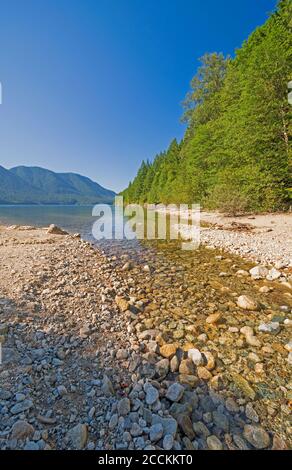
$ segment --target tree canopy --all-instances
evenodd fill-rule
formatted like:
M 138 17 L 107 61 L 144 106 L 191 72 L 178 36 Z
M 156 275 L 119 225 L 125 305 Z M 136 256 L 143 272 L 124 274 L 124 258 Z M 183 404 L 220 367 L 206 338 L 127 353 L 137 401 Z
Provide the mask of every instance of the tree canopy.
M 291 149 L 291 123 L 292 107 L 288 102 L 287 84 L 292 78 L 292 21 L 291 0 L 280 0 L 277 9 L 270 17 L 263 26 L 257 28 L 236 52 L 235 58 L 225 57 L 220 53 L 205 54 L 201 59 L 201 64 L 191 83 L 191 89 L 185 98 L 183 120 L 188 123 L 184 137 L 179 144 L 174 138 L 167 150 L 156 156 L 152 162 L 143 162 L 134 180 L 123 193 L 126 202 L 173 203 L 201 203 L 205 208 L 241 211 L 251 210 L 262 211 L 282 209 L 288 204 L 291 193 L 292 154 Z

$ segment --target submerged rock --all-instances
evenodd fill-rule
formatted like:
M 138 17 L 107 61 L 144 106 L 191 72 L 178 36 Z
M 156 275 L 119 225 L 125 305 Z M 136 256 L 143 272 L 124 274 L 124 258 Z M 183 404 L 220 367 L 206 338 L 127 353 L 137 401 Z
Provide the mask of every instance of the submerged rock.
M 272 281 L 277 279 L 281 277 L 281 272 L 276 269 L 277 268 L 272 268 L 268 273 L 266 277 L 267 280 Z
M 259 325 L 258 330 L 261 332 L 267 333 L 276 334 L 280 331 L 280 326 L 279 322 L 271 322 L 267 323 L 263 323 Z
M 258 305 L 256 301 L 250 297 L 246 295 L 242 295 L 238 297 L 237 304 L 241 309 L 245 310 L 254 311 L 258 310 Z
M 249 272 L 252 278 L 256 280 L 263 279 L 267 277 L 269 270 L 264 266 L 259 265 L 249 270 Z
M 245 395 L 252 399 L 255 399 L 256 393 L 251 386 L 247 380 L 239 374 L 237 373 L 232 373 L 231 375 L 234 382 L 237 386 L 237 387 L 241 389 Z

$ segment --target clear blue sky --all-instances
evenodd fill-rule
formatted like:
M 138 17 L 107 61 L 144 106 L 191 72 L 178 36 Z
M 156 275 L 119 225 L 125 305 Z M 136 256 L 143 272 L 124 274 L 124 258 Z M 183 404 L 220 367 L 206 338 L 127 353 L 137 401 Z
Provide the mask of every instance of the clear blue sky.
M 184 127 L 180 124 L 181 104 L 198 65 L 197 59 L 206 52 L 217 51 L 232 55 L 258 24 L 262 24 L 276 5 L 277 0 L 18 0 L 1 0 L 0 17 L 0 79 L 3 89 L 3 103 L 0 107 L 0 164 L 8 168 L 20 164 L 41 166 L 57 171 L 74 171 L 85 175 L 114 190 L 122 190 L 134 176 L 142 159 L 152 159 L 155 154 L 167 147 L 173 137 L 182 137 Z

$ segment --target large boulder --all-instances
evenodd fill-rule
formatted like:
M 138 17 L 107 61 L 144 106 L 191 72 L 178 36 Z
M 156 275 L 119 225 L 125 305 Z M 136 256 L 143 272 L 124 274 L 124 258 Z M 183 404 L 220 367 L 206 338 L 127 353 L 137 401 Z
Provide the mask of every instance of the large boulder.
M 24 440 L 28 438 L 32 437 L 35 431 L 33 426 L 26 421 L 22 420 L 18 420 L 20 421 L 15 422 L 12 428 L 11 433 L 11 439 L 17 439 Z
M 53 224 L 51 224 L 47 230 L 48 235 L 49 234 L 62 235 L 68 235 L 68 232 L 67 232 L 63 230 L 59 227 Z

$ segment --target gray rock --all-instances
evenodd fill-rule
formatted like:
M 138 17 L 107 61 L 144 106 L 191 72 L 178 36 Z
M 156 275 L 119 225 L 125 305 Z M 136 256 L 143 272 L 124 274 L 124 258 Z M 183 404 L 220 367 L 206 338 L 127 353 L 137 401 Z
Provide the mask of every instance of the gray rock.
M 159 330 L 155 329 L 149 329 L 142 331 L 138 336 L 140 340 L 148 340 L 155 339 L 158 334 L 159 334 Z
M 61 385 L 57 387 L 58 394 L 61 396 L 65 396 L 67 394 L 67 390 L 65 386 L 63 385 Z
M 161 423 L 158 423 L 151 426 L 150 429 L 149 435 L 151 442 L 155 442 L 159 440 L 163 435 L 163 431 L 164 433 L 163 427 Z
M 164 432 L 164 436 L 168 434 L 170 434 L 175 437 L 177 430 L 177 422 L 174 418 L 168 417 L 170 418 L 164 418 L 156 414 L 152 414 L 152 425 L 158 423 L 162 424 Z
M 183 397 L 184 391 L 184 387 L 180 384 L 176 382 L 169 386 L 169 387 L 166 394 L 166 398 L 167 398 L 173 402 L 178 402 Z
M 15 422 L 12 428 L 11 433 L 11 439 L 16 439 L 25 440 L 25 439 L 33 436 L 34 432 L 35 431 L 33 426 L 26 421 L 22 420 L 18 420 L 20 421 Z
M 170 361 L 170 368 L 171 372 L 177 372 L 179 368 L 179 361 L 177 356 L 175 354 Z
M 203 422 L 199 421 L 193 423 L 193 428 L 195 432 L 196 435 L 201 436 L 206 438 L 206 437 L 210 436 L 210 432 L 206 425 Z
M 116 354 L 116 358 L 120 360 L 124 360 L 128 358 L 128 354 L 129 355 L 127 350 L 123 349 L 119 349 Z
M 209 449 L 212 450 L 221 450 L 223 449 L 223 445 L 218 438 L 214 435 L 207 437 L 207 444 Z
M 174 439 L 173 435 L 170 434 L 166 434 L 164 437 L 162 446 L 164 450 L 171 450 L 173 447 L 174 443 Z
M 114 389 L 111 381 L 106 374 L 105 376 L 104 374 L 102 386 L 102 390 L 105 395 L 105 396 L 109 397 L 113 395 L 114 395 Z
M 268 434 L 262 427 L 253 425 L 245 425 L 243 434 L 245 439 L 254 447 L 258 449 L 263 449 L 268 447 L 270 443 L 270 438 Z
M 223 430 L 224 432 L 228 432 L 229 430 L 229 421 L 226 415 L 220 412 L 216 411 L 213 412 L 213 417 L 214 423 L 218 428 Z
M 126 416 L 130 411 L 131 406 L 130 404 L 130 400 L 126 397 L 122 399 L 118 402 L 117 410 L 120 417 L 121 416 Z
M 251 403 L 248 403 L 246 406 L 245 411 L 247 418 L 256 423 L 260 422 L 259 421 L 259 419 L 258 415 L 254 409 Z
M 27 451 L 36 451 L 40 450 L 38 443 L 32 441 L 28 441 L 24 447 L 24 450 Z
M 232 397 L 228 397 L 226 400 L 225 405 L 227 410 L 232 413 L 237 413 L 239 410 L 239 406 L 236 402 Z
M 63 230 L 57 226 L 53 224 L 51 224 L 47 230 L 48 235 L 49 234 L 64 235 L 68 235 L 68 232 L 67 232 Z
M 148 351 L 151 352 L 155 353 L 156 355 L 159 351 L 159 346 L 157 342 L 155 341 L 149 341 L 147 345 Z
M 139 424 L 134 422 L 131 427 L 130 432 L 130 433 L 133 437 L 137 437 L 142 435 L 143 431 L 139 425 L 137 425 Z
M 112 430 L 117 426 L 118 422 L 118 414 L 113 414 L 111 417 L 110 421 L 109 422 L 109 429 Z
M 195 434 L 193 429 L 192 422 L 189 416 L 185 414 L 181 415 L 180 414 L 177 418 L 177 421 L 179 426 L 185 435 L 191 440 L 192 440 L 195 438 Z
M 159 397 L 159 393 L 157 389 L 151 385 L 148 385 L 145 391 L 146 391 L 146 403 L 149 405 L 151 405 L 155 403 Z
M 166 358 L 157 362 L 155 368 L 157 373 L 159 377 L 163 378 L 168 374 L 169 370 L 169 360 Z
M 82 450 L 86 445 L 88 437 L 88 432 L 87 425 L 85 424 L 79 423 L 68 431 L 67 436 L 67 437 L 72 448 L 76 450 Z
M 126 262 L 121 269 L 123 271 L 127 271 L 131 270 L 133 266 L 131 262 Z
M 280 323 L 278 322 L 271 322 L 267 323 L 263 323 L 259 325 L 258 330 L 258 331 L 266 333 L 277 334 L 280 330 Z
M 8 333 L 9 328 L 8 324 L 3 323 L 1 324 L 0 325 L 0 336 L 5 335 Z
M 237 434 L 235 434 L 231 437 L 233 437 L 233 440 L 237 447 L 241 450 L 248 450 L 250 449 L 247 444 L 245 440 L 239 435 Z
M 0 400 L 8 400 L 12 397 L 12 393 L 8 390 L 6 390 L 1 388 L 0 391 Z
M 17 402 L 19 402 L 24 401 L 26 397 L 25 394 L 21 393 L 16 393 L 15 398 Z
M 10 412 L 14 415 L 25 412 L 33 407 L 33 403 L 32 401 L 27 399 L 21 402 L 16 403 L 10 410 Z

